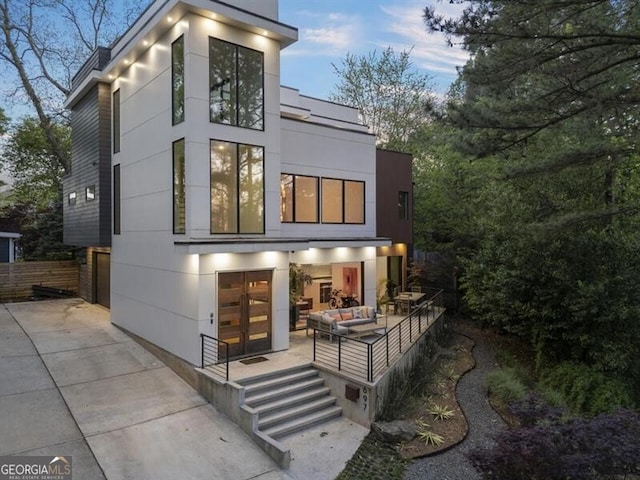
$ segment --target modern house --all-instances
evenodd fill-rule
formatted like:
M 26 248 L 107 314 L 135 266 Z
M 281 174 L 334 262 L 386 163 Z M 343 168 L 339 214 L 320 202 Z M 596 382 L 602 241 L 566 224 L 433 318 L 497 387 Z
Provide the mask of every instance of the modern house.
M 235 421 L 281 465 L 287 466 L 291 455 L 276 439 L 298 428 L 341 414 L 368 426 L 393 385 L 385 372 L 406 370 L 416 358 L 433 325 L 441 330 L 443 311 L 438 295 L 407 292 L 408 311 L 395 323 L 366 328 L 376 336 L 370 343 L 355 337 L 323 339 L 319 333 L 293 332 L 300 322 L 291 321 L 292 304 L 303 303 L 310 310 L 326 309 L 334 289 L 356 296 L 361 304 L 375 307 L 388 278 L 403 287 L 412 231 L 411 157 L 397 152 L 376 151 L 375 138 L 359 120 L 357 109 L 301 95 L 296 89 L 280 86 L 280 51 L 297 40 L 298 30 L 278 21 L 278 0 L 156 0 L 146 9 L 128 31 L 109 48 L 98 48 L 73 79 L 66 105 L 71 111 L 72 141 L 72 170 L 64 180 L 64 242 L 81 250 L 81 297 L 111 309 L 111 321 L 135 336 L 157 353 Z M 272 356 L 267 378 L 249 364 L 243 378 L 231 378 L 229 365 L 258 359 Z M 302 271 L 306 280 L 301 298 L 290 298 L 290 272 Z M 288 356 L 299 346 L 314 350 L 294 367 Z
M 300 95 L 297 90 L 280 86 L 280 51 L 297 40 L 297 29 L 279 22 L 277 0 L 154 1 L 125 34 L 109 48 L 99 48 L 76 75 L 66 105 L 72 111 L 72 171 L 64 180 L 64 243 L 87 249 L 82 271 L 83 297 L 111 308 L 112 322 L 192 364 L 199 364 L 201 332 L 230 343 L 232 358 L 289 348 L 289 265 L 308 267 L 316 288 L 316 308 L 327 301 L 328 288 L 354 292 L 363 304 L 376 305 L 380 278 L 387 278 L 387 258 L 378 258 L 392 242 L 376 233 L 376 139 L 359 121 L 356 109 Z M 387 253 L 394 257 L 403 256 L 394 248 Z

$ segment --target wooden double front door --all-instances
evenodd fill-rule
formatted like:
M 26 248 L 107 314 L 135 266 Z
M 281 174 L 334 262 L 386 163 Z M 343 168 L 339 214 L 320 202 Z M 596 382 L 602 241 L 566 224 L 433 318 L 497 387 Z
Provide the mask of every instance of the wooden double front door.
M 218 337 L 229 344 L 229 357 L 236 357 L 269 351 L 271 347 L 272 271 L 249 271 L 246 272 L 218 273 Z

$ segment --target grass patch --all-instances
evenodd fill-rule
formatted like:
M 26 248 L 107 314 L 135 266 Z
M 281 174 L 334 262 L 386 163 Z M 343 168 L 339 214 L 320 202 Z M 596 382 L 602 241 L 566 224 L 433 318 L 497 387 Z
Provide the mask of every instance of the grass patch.
M 487 375 L 487 382 L 489 391 L 493 398 L 505 405 L 515 401 L 523 399 L 527 393 L 528 389 L 516 369 L 512 367 L 496 369 Z

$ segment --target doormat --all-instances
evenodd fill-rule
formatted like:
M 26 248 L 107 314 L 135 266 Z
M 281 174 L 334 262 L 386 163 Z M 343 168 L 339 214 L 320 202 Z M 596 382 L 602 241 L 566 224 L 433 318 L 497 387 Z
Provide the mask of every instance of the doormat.
M 246 365 L 268 361 L 268 359 L 264 357 L 260 356 L 259 357 L 255 357 L 247 359 L 241 360 L 239 362 Z

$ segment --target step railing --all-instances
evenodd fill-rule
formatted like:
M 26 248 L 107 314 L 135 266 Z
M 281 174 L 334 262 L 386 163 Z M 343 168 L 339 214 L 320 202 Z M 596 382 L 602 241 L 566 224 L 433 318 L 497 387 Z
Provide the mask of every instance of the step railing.
M 325 330 L 314 329 L 313 342 L 313 360 L 318 364 L 350 374 L 367 381 L 372 382 L 385 372 L 393 362 L 403 354 L 429 327 L 444 311 L 443 290 L 430 289 L 431 296 L 426 295 L 427 300 L 418 305 L 402 320 L 372 342 L 365 341 L 340 334 L 330 333 Z M 329 341 L 321 340 L 327 336 Z
M 201 368 L 209 370 L 227 380 L 229 379 L 229 344 L 226 342 L 210 336 L 201 333 Z

